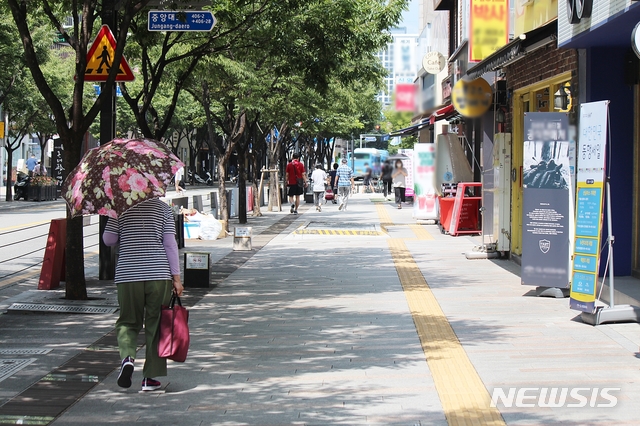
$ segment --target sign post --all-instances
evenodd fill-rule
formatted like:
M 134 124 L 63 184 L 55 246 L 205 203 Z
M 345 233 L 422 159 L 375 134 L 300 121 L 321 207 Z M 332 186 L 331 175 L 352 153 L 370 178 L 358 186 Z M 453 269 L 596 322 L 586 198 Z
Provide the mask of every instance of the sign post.
M 572 271 L 572 282 L 569 308 L 582 311 L 581 318 L 585 323 L 596 325 L 612 322 L 640 322 L 640 307 L 629 305 L 615 305 L 614 268 L 613 243 L 615 239 L 613 235 L 610 183 L 605 161 L 607 157 L 608 115 L 609 100 L 581 104 L 577 181 L 578 196 L 576 210 L 574 256 Z M 601 292 L 607 277 L 610 291 L 608 307 L 596 306 L 596 297 L 599 269 L 603 211 L 605 196 L 607 212 L 608 248 L 606 267 L 601 286 Z
M 570 169 L 569 158 L 568 117 L 566 113 L 550 113 L 534 112 L 525 114 L 524 123 L 524 161 L 523 184 L 524 188 L 523 205 L 523 236 L 521 280 L 523 285 L 535 285 L 538 296 L 566 297 L 569 291 L 570 239 Z

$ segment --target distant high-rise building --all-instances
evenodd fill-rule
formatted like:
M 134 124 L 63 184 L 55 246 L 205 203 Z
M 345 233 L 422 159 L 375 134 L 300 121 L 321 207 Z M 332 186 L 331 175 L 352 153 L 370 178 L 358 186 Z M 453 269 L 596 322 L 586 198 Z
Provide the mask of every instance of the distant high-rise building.
M 418 34 L 408 34 L 405 27 L 393 29 L 391 32 L 392 41 L 387 45 L 387 48 L 377 53 L 377 55 L 387 72 L 385 79 L 385 86 L 386 90 L 381 92 L 377 95 L 377 99 L 385 106 L 390 105 L 394 94 L 396 85 L 399 84 L 413 84 L 416 78 L 419 67 L 416 51 L 417 46 Z

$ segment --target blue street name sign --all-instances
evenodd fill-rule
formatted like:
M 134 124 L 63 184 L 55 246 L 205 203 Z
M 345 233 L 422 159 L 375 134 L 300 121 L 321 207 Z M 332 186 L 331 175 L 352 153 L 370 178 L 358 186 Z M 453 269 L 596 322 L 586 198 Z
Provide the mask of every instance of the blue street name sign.
M 199 31 L 204 32 L 211 31 L 216 24 L 216 20 L 212 12 L 208 11 L 149 11 L 148 16 L 148 31 L 165 31 L 188 32 L 195 32 Z
M 95 92 L 96 96 L 99 96 L 101 93 L 101 87 L 99 84 L 95 84 L 93 85 Z M 122 97 L 122 93 L 121 89 L 119 85 L 116 85 L 116 96 L 121 97 Z

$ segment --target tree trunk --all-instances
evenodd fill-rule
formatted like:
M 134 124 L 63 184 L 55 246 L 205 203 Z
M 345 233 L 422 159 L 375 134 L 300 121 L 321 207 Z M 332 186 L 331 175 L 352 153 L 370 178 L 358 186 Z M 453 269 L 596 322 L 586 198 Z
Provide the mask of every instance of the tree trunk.
M 7 169 L 6 192 L 6 201 L 13 201 L 12 186 L 12 172 L 13 168 L 12 164 L 13 158 L 13 149 L 10 149 L 8 144 L 5 147 L 7 154 Z
M 220 212 L 220 217 L 219 215 L 221 221 L 226 221 L 226 225 L 225 229 L 227 232 L 229 228 L 228 226 L 229 216 L 227 208 L 226 185 L 225 179 L 226 177 L 226 159 L 219 159 L 218 164 L 218 175 L 219 188 L 218 193 Z
M 67 211 L 66 259 L 65 264 L 66 275 L 65 282 L 65 298 L 71 300 L 86 300 L 87 298 L 84 263 L 83 221 L 81 216 L 70 218 L 68 208 Z M 66 170 L 70 172 L 81 161 L 81 141 L 73 141 L 68 139 L 64 141 L 64 166 Z
M 259 163 L 260 153 L 256 151 L 254 146 L 254 152 L 251 157 L 253 180 L 252 178 L 253 198 L 253 217 L 262 217 L 261 208 L 261 197 L 259 183 L 261 179 L 262 171 L 261 173 L 262 168 Z
M 238 178 L 237 182 L 238 188 L 238 215 L 240 224 L 247 224 L 247 212 L 246 179 L 246 160 L 246 151 L 244 146 L 237 145 L 237 149 L 238 157 L 237 155 L 238 163 Z

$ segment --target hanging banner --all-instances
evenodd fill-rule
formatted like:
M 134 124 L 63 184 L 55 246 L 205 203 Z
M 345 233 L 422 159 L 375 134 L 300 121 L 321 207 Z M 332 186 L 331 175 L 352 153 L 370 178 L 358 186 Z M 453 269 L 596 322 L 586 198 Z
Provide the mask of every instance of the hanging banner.
M 566 113 L 535 113 L 525 113 L 524 122 L 523 223 L 523 238 L 521 281 L 523 285 L 563 288 L 569 288 L 570 248 L 570 166 L 569 162 L 570 148 L 568 133 L 568 117 Z
M 581 104 L 580 113 L 580 128 L 578 140 L 577 198 L 576 209 L 575 234 L 572 273 L 572 281 L 570 297 L 570 308 L 591 313 L 595 312 L 596 291 L 599 266 L 605 177 L 605 154 L 607 134 L 608 100 L 590 103 Z
M 436 145 L 432 143 L 418 143 L 414 145 L 413 172 L 413 186 L 414 192 L 413 215 L 414 219 L 433 220 L 438 220 L 438 205 L 436 201 L 437 194 L 435 186 L 435 169 Z
M 509 39 L 509 5 L 508 0 L 471 0 L 470 5 L 469 48 L 469 62 L 477 62 L 483 60 L 508 43 Z

